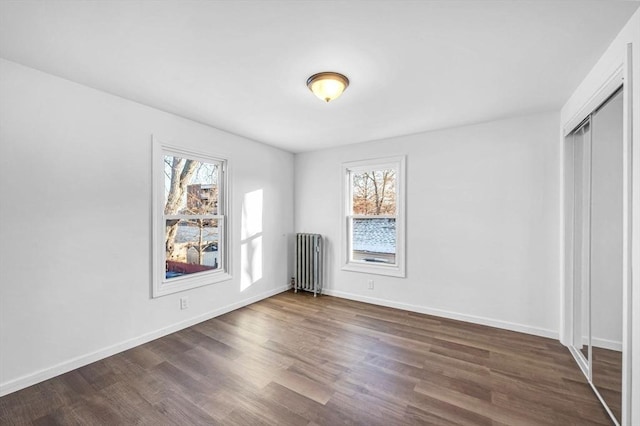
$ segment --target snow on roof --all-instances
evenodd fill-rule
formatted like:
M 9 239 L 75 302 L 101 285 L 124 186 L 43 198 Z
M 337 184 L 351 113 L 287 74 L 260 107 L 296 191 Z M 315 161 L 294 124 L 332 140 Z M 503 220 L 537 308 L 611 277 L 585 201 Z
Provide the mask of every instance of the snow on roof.
M 396 226 L 395 219 L 385 218 L 376 218 L 374 219 L 353 219 L 353 251 L 362 251 L 376 253 L 396 253 Z

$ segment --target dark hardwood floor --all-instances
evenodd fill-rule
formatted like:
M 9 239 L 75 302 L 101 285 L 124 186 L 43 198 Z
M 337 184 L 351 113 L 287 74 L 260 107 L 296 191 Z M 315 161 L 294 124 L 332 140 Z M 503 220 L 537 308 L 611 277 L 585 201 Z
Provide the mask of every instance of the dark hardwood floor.
M 287 292 L 89 365 L 18 392 L 0 398 L 0 424 L 36 424 L 123 425 L 136 424 L 169 425 L 210 424 L 235 425 L 577 425 L 610 425 L 608 418 L 566 348 L 554 340 L 325 296 L 314 298 L 308 294 Z
M 594 384 L 598 389 L 601 395 L 617 419 L 621 419 L 622 407 L 622 352 L 600 348 L 594 346 L 592 349 L 593 362 L 592 360 L 592 376 Z

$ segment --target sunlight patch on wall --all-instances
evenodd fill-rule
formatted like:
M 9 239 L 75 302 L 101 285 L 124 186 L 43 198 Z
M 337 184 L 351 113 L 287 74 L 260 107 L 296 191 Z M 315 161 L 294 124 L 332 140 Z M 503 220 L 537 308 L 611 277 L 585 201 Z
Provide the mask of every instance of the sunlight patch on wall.
M 242 210 L 241 233 L 241 291 L 243 291 L 262 278 L 263 268 L 262 238 L 263 204 L 263 190 L 259 189 L 245 194 L 243 199 Z

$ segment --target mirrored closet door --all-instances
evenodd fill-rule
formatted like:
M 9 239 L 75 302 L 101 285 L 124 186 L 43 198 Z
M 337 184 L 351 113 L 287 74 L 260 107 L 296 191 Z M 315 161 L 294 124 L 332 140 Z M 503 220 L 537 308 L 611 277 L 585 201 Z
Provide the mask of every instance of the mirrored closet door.
M 622 409 L 622 372 L 623 246 L 623 98 L 621 88 L 595 110 L 569 135 L 573 150 L 573 269 L 572 350 L 594 390 L 616 424 L 620 424 Z
M 581 366 L 586 375 L 589 371 L 590 343 L 589 285 L 590 225 L 591 161 L 590 162 L 591 148 L 590 116 L 572 135 L 573 147 L 574 192 L 573 243 L 574 280 L 573 321 L 574 328 L 573 333 L 573 345 L 582 358 Z

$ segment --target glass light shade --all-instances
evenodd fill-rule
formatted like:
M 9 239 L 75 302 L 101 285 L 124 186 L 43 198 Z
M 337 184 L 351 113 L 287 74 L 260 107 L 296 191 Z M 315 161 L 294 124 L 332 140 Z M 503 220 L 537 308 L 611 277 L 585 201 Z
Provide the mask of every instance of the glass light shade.
M 307 85 L 312 92 L 320 99 L 326 102 L 333 100 L 340 96 L 349 85 L 349 81 L 347 77 L 341 74 L 333 72 L 324 72 L 315 74 L 307 79 Z

